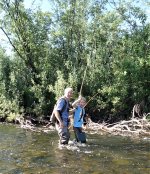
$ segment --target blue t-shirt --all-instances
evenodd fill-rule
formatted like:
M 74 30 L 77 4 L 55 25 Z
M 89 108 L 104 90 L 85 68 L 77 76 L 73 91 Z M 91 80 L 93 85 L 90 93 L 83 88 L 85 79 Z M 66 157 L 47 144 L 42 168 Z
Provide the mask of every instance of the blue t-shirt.
M 63 111 L 60 116 L 61 116 L 62 120 L 64 124 L 64 126 L 68 126 L 69 111 L 69 103 L 66 99 L 66 102 L 64 98 L 60 98 L 58 101 L 55 109 L 58 111 L 62 111 L 62 108 L 63 110 Z M 63 109 L 63 106 L 65 105 L 67 106 Z
M 73 126 L 76 127 L 82 127 L 83 123 L 83 118 L 85 114 L 85 109 L 80 107 L 81 106 L 77 106 L 76 110 L 75 108 L 74 117 L 74 122 Z

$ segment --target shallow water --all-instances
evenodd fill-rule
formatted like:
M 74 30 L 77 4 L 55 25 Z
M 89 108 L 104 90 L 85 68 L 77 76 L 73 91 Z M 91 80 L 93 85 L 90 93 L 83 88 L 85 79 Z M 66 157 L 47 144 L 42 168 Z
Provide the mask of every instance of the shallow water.
M 47 133 L 41 132 L 43 133 L 31 132 L 31 131 L 22 129 L 13 125 L 6 125 L 0 124 L 0 174 L 75 174 L 141 174 L 150 174 L 150 139 L 145 137 L 143 138 L 134 140 L 126 137 L 102 135 L 87 133 L 87 144 L 75 144 L 71 141 L 68 146 L 62 147 L 58 147 L 58 137 L 56 131 L 51 131 Z M 73 139 L 73 133 L 71 136 L 71 140 Z

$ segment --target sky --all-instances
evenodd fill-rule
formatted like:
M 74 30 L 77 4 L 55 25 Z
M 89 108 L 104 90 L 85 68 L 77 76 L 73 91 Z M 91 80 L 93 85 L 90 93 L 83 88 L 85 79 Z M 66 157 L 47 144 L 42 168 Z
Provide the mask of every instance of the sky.
M 34 9 L 35 8 L 38 6 L 40 6 L 40 8 L 44 11 L 49 11 L 52 7 L 50 3 L 50 1 L 53 1 L 51 0 L 24 0 L 24 2 L 25 8 L 29 9 L 30 8 Z

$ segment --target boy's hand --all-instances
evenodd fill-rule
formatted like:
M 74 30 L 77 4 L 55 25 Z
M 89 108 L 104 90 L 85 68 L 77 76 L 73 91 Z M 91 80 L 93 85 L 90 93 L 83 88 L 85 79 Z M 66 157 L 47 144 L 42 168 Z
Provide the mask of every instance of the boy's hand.
M 82 126 L 83 130 L 86 130 L 87 127 L 84 125 Z
M 79 95 L 78 99 L 81 99 L 82 97 L 83 96 Z
M 79 103 L 82 98 L 82 96 L 80 94 L 77 100 L 78 100 Z

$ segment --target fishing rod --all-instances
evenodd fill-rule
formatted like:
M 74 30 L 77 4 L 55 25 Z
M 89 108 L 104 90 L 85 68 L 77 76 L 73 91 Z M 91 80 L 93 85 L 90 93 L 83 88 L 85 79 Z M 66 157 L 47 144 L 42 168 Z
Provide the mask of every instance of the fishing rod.
M 90 101 L 97 95 L 100 93 L 98 92 L 92 96 L 84 106 L 84 109 Z
M 80 90 L 79 95 L 80 96 L 82 96 L 82 91 L 83 85 L 85 78 L 87 70 L 88 65 L 88 61 L 85 69 L 83 78 Z M 89 102 L 97 95 L 98 95 L 99 92 L 98 92 L 92 96 L 85 105 L 84 107 L 86 107 Z M 91 54 L 92 56 L 92 53 Z
M 81 86 L 79 94 L 79 96 L 82 96 L 82 92 L 83 84 L 86 74 L 87 68 L 88 63 L 86 66 L 85 72 L 84 70 L 84 74 Z
M 87 63 L 84 73 L 84 74 L 81 86 L 79 94 L 79 96 L 82 96 L 82 91 L 84 80 L 86 75 L 88 64 L 89 63 Z M 93 95 L 85 105 L 84 107 L 88 105 L 87 104 L 100 92 L 97 92 L 94 96 Z
M 87 61 L 85 70 L 84 71 L 84 77 L 83 75 L 82 83 L 80 89 L 79 96 L 82 96 L 82 91 L 83 85 L 85 78 L 87 70 L 87 69 L 89 62 L 88 61 L 89 59 L 87 57 L 86 61 Z M 92 51 L 90 55 L 89 57 L 93 56 L 92 55 Z

